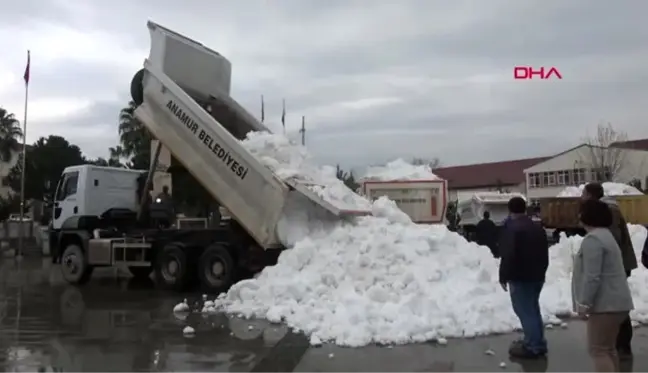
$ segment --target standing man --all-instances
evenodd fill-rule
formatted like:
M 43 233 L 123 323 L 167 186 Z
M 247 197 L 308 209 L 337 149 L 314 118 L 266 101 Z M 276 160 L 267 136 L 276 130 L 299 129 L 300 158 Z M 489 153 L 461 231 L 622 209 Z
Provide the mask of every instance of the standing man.
M 641 259 L 643 266 L 648 269 L 648 238 L 644 241 L 644 245 L 642 250 Z
M 488 247 L 495 258 L 499 258 L 498 247 L 497 249 L 498 233 L 498 228 L 496 224 L 490 219 L 490 214 L 487 210 L 483 214 L 483 218 L 476 226 L 476 242 L 480 245 Z
M 628 229 L 627 224 L 622 214 L 616 201 L 611 197 L 604 196 L 604 189 L 600 183 L 593 182 L 587 184 L 584 188 L 582 194 L 582 199 L 587 200 L 591 199 L 600 200 L 608 205 L 612 213 L 612 224 L 609 228 L 615 239 L 621 251 L 626 276 L 630 277 L 632 270 L 638 267 L 637 261 Z M 633 357 L 632 352 L 631 343 L 633 335 L 633 328 L 629 315 L 626 320 L 622 323 L 616 342 L 617 352 L 620 359 L 629 359 Z
M 500 250 L 501 259 L 499 273 L 499 281 L 504 291 L 509 291 L 513 309 L 520 321 L 524 334 L 523 340 L 513 342 L 509 349 L 510 356 L 516 358 L 539 358 L 545 356 L 547 352 L 547 343 L 544 337 L 544 326 L 540 310 L 539 299 L 545 280 L 545 276 L 549 261 L 548 243 L 546 234 L 541 226 L 533 222 L 526 214 L 526 201 L 520 197 L 514 197 L 509 200 L 508 207 L 510 218 L 503 229 Z

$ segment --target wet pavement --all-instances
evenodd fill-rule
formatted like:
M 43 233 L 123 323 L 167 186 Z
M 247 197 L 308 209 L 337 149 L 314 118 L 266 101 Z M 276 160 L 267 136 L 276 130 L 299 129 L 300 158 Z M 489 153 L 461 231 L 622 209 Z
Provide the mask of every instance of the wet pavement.
M 191 300 L 201 299 L 199 294 L 182 295 L 154 290 L 152 282 L 134 282 L 110 269 L 97 271 L 89 284 L 80 288 L 69 286 L 62 281 L 57 267 L 50 264 L 47 259 L 29 258 L 17 263 L 12 258 L 0 258 L 0 370 L 9 371 L 327 371 L 585 371 L 593 369 L 584 347 L 584 324 L 572 321 L 567 329 L 547 330 L 550 349 L 549 359 L 522 364 L 510 361 L 506 354 L 508 343 L 517 336 L 512 334 L 465 340 L 450 340 L 446 346 L 427 344 L 388 347 L 374 346 L 352 349 L 329 345 L 311 348 L 304 336 L 291 332 L 284 326 L 220 315 L 191 314 L 183 320 L 171 312 L 174 305 L 186 297 Z M 624 362 L 623 371 L 648 371 L 648 328 L 635 329 L 635 361 Z M 181 331 L 187 324 L 195 328 L 194 338 L 185 337 Z M 493 357 L 485 353 L 489 348 L 496 352 Z

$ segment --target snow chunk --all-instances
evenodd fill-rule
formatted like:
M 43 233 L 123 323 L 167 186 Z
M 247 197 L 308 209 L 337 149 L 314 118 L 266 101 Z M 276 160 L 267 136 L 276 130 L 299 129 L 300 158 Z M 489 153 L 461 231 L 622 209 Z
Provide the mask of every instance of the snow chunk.
M 173 311 L 175 313 L 189 312 L 189 306 L 186 298 L 184 301 L 174 306 Z
M 363 177 L 366 180 L 388 181 L 401 180 L 441 180 L 438 176 L 433 173 L 429 165 L 413 165 L 401 159 L 397 159 L 382 166 L 377 166 L 369 167 Z
M 602 185 L 606 196 L 634 195 L 643 195 L 643 193 L 636 188 L 632 186 L 626 184 L 611 182 L 605 182 Z M 581 184 L 579 187 L 571 186 L 567 187 L 560 192 L 556 197 L 580 197 L 585 186 L 585 184 Z
M 357 194 L 347 187 L 342 181 L 337 178 L 337 169 L 331 166 L 317 167 L 311 162 L 311 158 L 304 147 L 293 143 L 289 139 L 282 135 L 265 132 L 250 132 L 241 144 L 264 165 L 269 168 L 280 178 L 285 181 L 294 180 L 307 183 L 310 190 L 326 201 L 349 210 L 369 210 L 370 202 L 365 198 Z

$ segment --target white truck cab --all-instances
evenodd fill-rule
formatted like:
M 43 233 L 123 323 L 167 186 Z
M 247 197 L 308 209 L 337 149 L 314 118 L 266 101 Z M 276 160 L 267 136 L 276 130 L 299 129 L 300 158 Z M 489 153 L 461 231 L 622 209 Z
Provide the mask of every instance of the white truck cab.
M 52 230 L 60 230 L 65 222 L 72 218 L 80 216 L 99 216 L 111 209 L 127 209 L 136 212 L 138 209 L 137 180 L 145 171 L 89 165 L 70 166 L 65 169 L 57 186 L 53 203 Z
M 466 237 L 471 238 L 474 234 L 477 223 L 483 218 L 484 212 L 488 211 L 490 214 L 490 218 L 497 226 L 501 225 L 509 214 L 508 209 L 508 201 L 514 197 L 520 197 L 526 200 L 526 198 L 523 194 L 517 193 L 481 192 L 477 192 L 468 199 L 458 201 L 457 210 L 460 217 L 459 226 Z

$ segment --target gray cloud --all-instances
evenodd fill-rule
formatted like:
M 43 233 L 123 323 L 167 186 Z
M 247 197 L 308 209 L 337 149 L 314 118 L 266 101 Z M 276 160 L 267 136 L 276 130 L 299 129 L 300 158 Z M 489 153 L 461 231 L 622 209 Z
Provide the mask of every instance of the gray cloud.
M 648 136 L 644 107 L 648 97 L 648 72 L 643 65 L 648 58 L 648 26 L 644 19 L 648 4 L 639 0 L 627 0 L 623 7 L 601 0 L 528 2 L 459 0 L 450 2 L 416 0 L 397 2 L 286 0 L 279 2 L 252 0 L 244 2 L 188 0 L 180 3 L 168 0 L 94 2 L 72 9 L 59 0 L 29 0 L 6 7 L 8 23 L 0 27 L 0 36 L 31 23 L 60 23 L 84 33 L 101 33 L 105 59 L 61 55 L 39 68 L 39 79 L 33 88 L 38 97 L 68 97 L 93 100 L 93 107 L 41 124 L 37 131 L 67 134 L 87 152 L 98 156 L 116 140 L 116 117 L 120 107 L 128 101 L 128 82 L 148 48 L 147 19 L 152 19 L 195 39 L 226 55 L 233 64 L 233 96 L 258 117 L 261 93 L 266 97 L 266 115 L 275 130 L 280 130 L 281 99 L 287 99 L 289 136 L 296 136 L 302 114 L 307 117 L 307 140 L 310 151 L 322 162 L 356 166 L 400 157 L 440 157 L 445 165 L 545 155 L 572 147 L 601 121 L 609 121 L 632 137 Z M 514 65 L 557 66 L 564 80 L 548 81 L 513 81 L 512 70 Z M 22 69 L 24 56 L 12 56 L 0 69 Z M 21 92 L 19 88 L 0 92 L 0 102 L 10 101 Z M 16 50 L 26 49 L 31 41 L 15 37 Z

